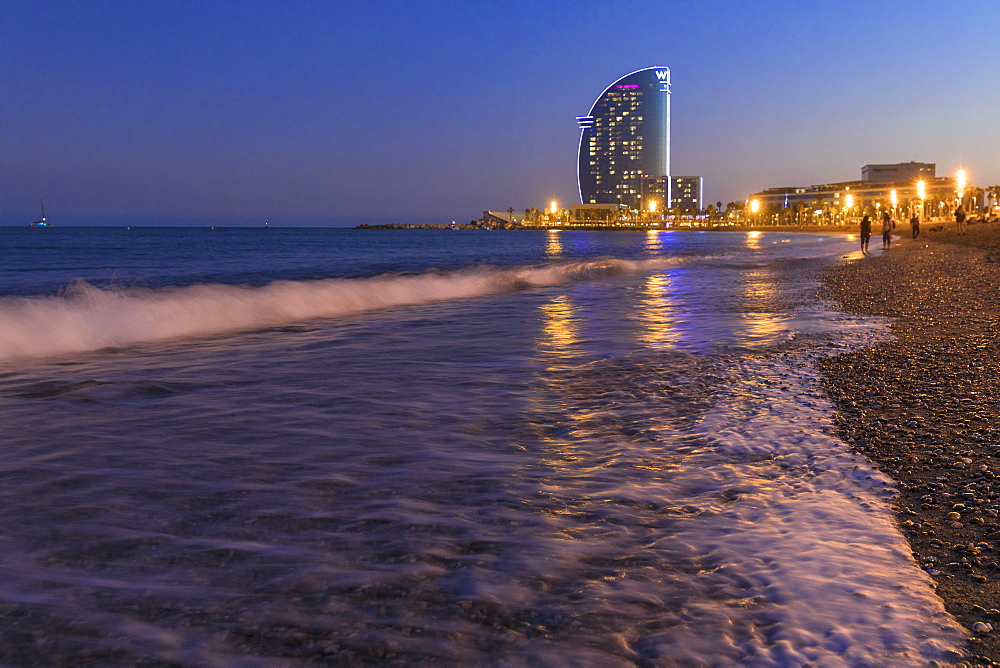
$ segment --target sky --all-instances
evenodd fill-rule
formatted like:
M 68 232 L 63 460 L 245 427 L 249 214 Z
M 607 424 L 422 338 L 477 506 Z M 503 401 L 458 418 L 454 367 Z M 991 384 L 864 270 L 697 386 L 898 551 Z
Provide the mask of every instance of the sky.
M 1000 3 L 995 0 L 657 0 L 496 1 L 484 0 L 3 0 L 0 4 L 0 225 L 21 225 L 37 218 L 41 197 L 53 224 L 169 223 L 351 225 L 361 222 L 468 222 L 488 210 L 543 208 L 551 201 L 577 203 L 576 156 L 580 134 L 574 117 L 587 114 L 598 95 L 618 78 L 643 67 L 669 66 L 672 80 L 672 167 L 675 175 L 702 175 L 706 202 L 742 201 L 759 189 L 859 179 L 863 164 L 915 161 L 936 163 L 939 177 L 964 167 L 973 186 L 1000 185 Z

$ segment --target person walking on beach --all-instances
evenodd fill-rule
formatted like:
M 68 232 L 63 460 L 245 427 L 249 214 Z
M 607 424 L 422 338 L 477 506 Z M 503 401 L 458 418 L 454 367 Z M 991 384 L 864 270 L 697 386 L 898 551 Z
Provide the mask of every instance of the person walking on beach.
M 963 235 L 965 234 L 964 225 L 966 219 L 966 215 L 960 204 L 956 209 L 954 214 L 957 228 L 957 233 Z
M 895 225 L 895 221 L 893 221 L 888 211 L 883 213 L 882 222 L 882 227 L 883 249 L 889 249 L 891 242 L 891 232 Z
M 912 235 L 912 239 L 916 239 L 919 235 L 920 231 L 920 221 L 918 215 L 915 214 L 911 217 L 910 222 Z
M 868 253 L 868 248 L 871 235 L 871 221 L 868 215 L 864 215 L 860 225 L 860 235 L 861 251 L 864 253 Z

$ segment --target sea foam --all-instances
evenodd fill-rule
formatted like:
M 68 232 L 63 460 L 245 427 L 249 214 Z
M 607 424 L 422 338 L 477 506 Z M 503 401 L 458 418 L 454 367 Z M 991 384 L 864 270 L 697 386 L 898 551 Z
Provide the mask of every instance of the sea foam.
M 334 317 L 381 309 L 469 298 L 610 276 L 675 264 L 681 260 L 663 259 L 636 262 L 617 259 L 597 259 L 518 267 L 483 266 L 448 272 L 434 271 L 416 274 L 390 274 L 358 279 L 330 279 L 310 281 L 277 281 L 261 286 L 206 284 L 156 289 L 95 286 L 79 280 L 57 295 L 0 298 L 0 360 L 54 356 L 187 337 L 199 337 L 278 326 L 312 319 Z

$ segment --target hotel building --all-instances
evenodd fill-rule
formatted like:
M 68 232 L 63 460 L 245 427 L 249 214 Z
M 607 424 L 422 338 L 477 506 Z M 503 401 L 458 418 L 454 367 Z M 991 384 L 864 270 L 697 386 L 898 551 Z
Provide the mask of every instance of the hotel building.
M 661 199 L 652 206 L 661 211 L 671 208 L 670 153 L 670 70 L 666 67 L 650 67 L 633 72 L 612 83 L 597 99 L 586 116 L 576 117 L 581 131 L 578 158 L 578 185 L 581 204 L 615 204 L 641 210 L 650 210 L 650 200 Z

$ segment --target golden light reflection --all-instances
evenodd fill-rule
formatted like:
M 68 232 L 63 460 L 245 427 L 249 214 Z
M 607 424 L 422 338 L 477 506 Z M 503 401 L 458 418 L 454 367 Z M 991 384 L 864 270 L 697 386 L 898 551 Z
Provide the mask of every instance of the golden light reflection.
M 646 233 L 645 248 L 646 251 L 652 253 L 658 253 L 663 250 L 663 247 L 661 239 L 660 232 L 656 230 L 648 230 Z
M 672 277 L 666 273 L 659 273 L 648 276 L 644 284 L 637 310 L 637 314 L 641 324 L 641 328 L 638 337 L 641 342 L 656 348 L 675 345 L 679 340 L 680 336 L 675 319 L 675 305 L 671 298 L 673 293 Z
M 579 325 L 576 307 L 567 295 L 558 295 L 540 307 L 542 319 L 542 326 L 537 347 L 545 352 L 559 354 L 567 354 L 569 348 L 579 343 Z
M 559 230 L 548 230 L 546 236 L 545 256 L 550 257 L 561 257 L 563 253 L 563 246 Z
M 756 249 L 762 248 L 761 240 L 762 234 L 760 231 L 751 231 L 746 233 L 746 244 L 747 248 Z
M 772 269 L 761 269 L 747 273 L 743 285 L 745 310 L 742 315 L 747 333 L 753 338 L 758 339 L 762 338 L 769 339 L 787 328 L 787 306 L 781 302 L 781 296 L 777 288 L 777 277 Z

